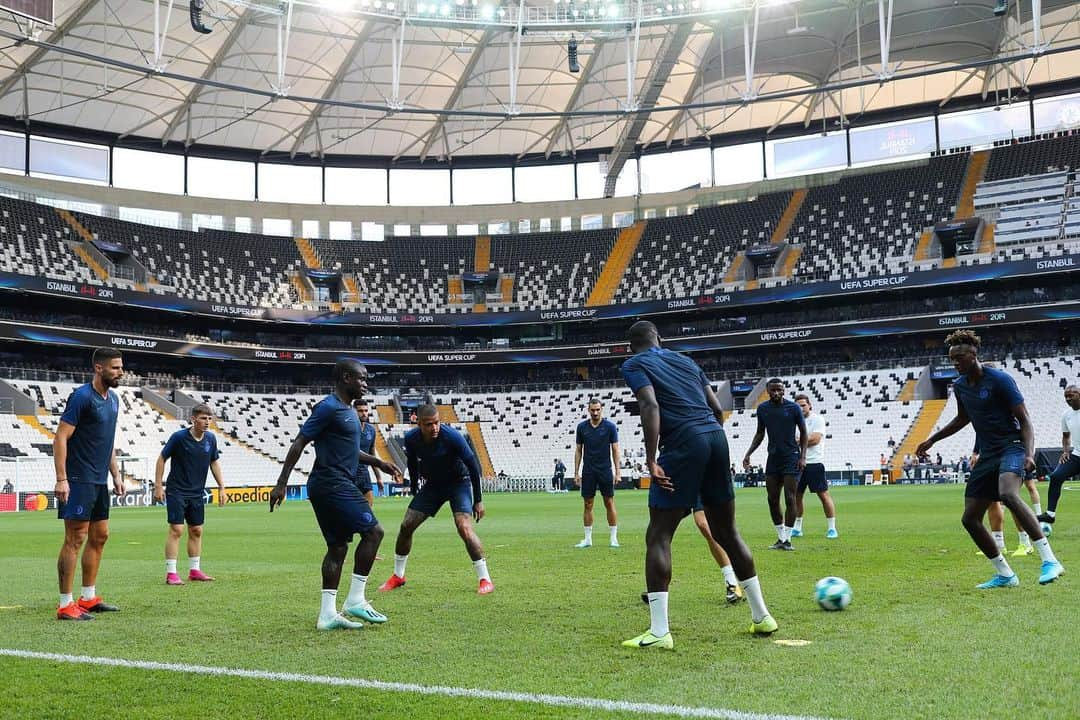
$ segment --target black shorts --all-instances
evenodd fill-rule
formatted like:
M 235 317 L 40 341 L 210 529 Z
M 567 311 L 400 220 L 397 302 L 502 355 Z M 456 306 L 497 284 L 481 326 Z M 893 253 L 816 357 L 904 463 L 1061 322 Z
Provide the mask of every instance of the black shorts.
M 57 504 L 58 519 L 96 522 L 108 519 L 110 510 L 110 487 L 106 484 L 90 483 L 69 481 L 69 496 L 67 502 Z
M 613 497 L 614 493 L 614 484 L 612 475 L 609 469 L 607 473 L 592 471 L 583 472 L 581 478 L 581 494 L 583 498 L 594 498 L 598 490 L 602 497 Z
M 649 506 L 661 509 L 683 509 L 687 512 L 734 500 L 734 491 L 730 471 L 730 455 L 725 432 L 720 428 L 708 432 L 691 436 L 677 446 L 663 448 L 657 462 L 674 484 L 674 491 L 665 490 L 655 483 L 651 484 L 649 490 Z
M 796 476 L 798 473 L 798 466 L 799 452 L 792 453 L 785 453 L 779 454 L 769 454 L 766 461 L 765 476 Z
M 346 544 L 352 540 L 354 534 L 362 534 L 371 530 L 379 524 L 366 500 L 355 485 L 343 483 L 329 488 L 308 487 L 308 496 L 317 519 L 321 531 L 328 546 Z
M 167 522 L 171 525 L 179 525 L 185 523 L 190 526 L 200 526 L 204 524 L 204 514 L 205 504 L 203 496 L 193 497 L 166 493 Z
M 802 493 L 808 488 L 814 493 L 826 492 L 829 487 L 826 477 L 825 468 L 823 463 L 814 463 L 806 465 L 799 477 L 798 481 L 797 492 Z
M 1018 474 L 1022 479 L 1024 472 L 1025 449 L 1021 445 L 1011 445 L 999 452 L 981 454 L 975 466 L 970 473 L 964 497 L 995 501 L 1000 501 L 999 486 L 999 475 L 1007 473 Z

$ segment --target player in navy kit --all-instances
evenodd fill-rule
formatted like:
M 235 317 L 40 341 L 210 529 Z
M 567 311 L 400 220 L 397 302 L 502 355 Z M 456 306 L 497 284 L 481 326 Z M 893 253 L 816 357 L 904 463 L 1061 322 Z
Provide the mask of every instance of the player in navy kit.
M 485 514 L 481 491 L 481 469 L 475 454 L 462 434 L 449 426 L 442 426 L 436 405 L 426 404 L 419 407 L 416 412 L 418 426 L 405 434 L 403 443 L 407 456 L 409 480 L 413 497 L 400 526 L 395 549 L 394 573 L 378 590 L 386 592 L 405 585 L 405 570 L 415 531 L 427 519 L 436 515 L 441 506 L 449 501 L 458 533 L 464 543 L 479 581 L 478 594 L 488 594 L 494 590 L 481 543 L 472 523 L 481 521 Z M 419 483 L 421 476 L 425 481 L 422 488 Z
M 92 620 L 91 613 L 117 611 L 118 607 L 104 602 L 96 593 L 96 579 L 104 547 L 109 535 L 108 521 L 110 506 L 108 476 L 112 476 L 114 493 L 123 498 L 125 490 L 114 452 L 114 444 L 120 399 L 113 390 L 123 375 L 122 353 L 112 348 L 98 348 L 92 355 L 94 375 L 92 381 L 75 389 L 68 398 L 53 444 L 56 483 L 54 488 L 59 518 L 64 520 L 65 537 L 57 563 L 60 595 L 57 618 L 61 620 Z M 82 586 L 80 598 L 75 602 L 72 594 L 75 566 L 81 549 Z
M 618 549 L 617 528 L 617 518 L 614 500 L 614 479 L 620 469 L 620 458 L 617 426 L 602 416 L 603 407 L 599 400 L 591 399 L 587 406 L 589 418 L 578 425 L 576 431 L 576 448 L 574 466 L 575 475 L 574 480 L 576 486 L 580 488 L 584 504 L 583 522 L 585 538 L 574 547 L 581 548 L 592 547 L 593 504 L 597 490 L 601 494 L 605 508 L 609 529 L 609 545 Z
M 1020 582 L 983 524 L 983 518 L 992 502 L 1000 501 L 1029 535 L 1042 560 L 1040 584 L 1051 583 L 1065 571 L 1062 564 L 1056 559 L 1033 511 L 1019 496 L 1019 489 L 1025 470 L 1034 469 L 1034 433 L 1023 398 L 1012 378 L 1002 370 L 985 366 L 978 359 L 979 337 L 971 330 L 956 330 L 945 339 L 950 359 L 959 375 L 952 385 L 957 402 L 957 415 L 953 420 L 918 446 L 916 451 L 919 458 L 927 458 L 930 448 L 938 441 L 956 433 L 970 422 L 975 430 L 978 461 L 972 469 L 967 483 L 962 523 L 973 540 L 995 567 L 995 574 L 990 580 L 977 586 L 981 589 L 1017 586 Z
M 369 422 L 369 406 L 366 400 L 360 399 L 353 403 L 360 421 L 360 451 L 366 455 L 375 456 L 374 448 L 377 431 L 376 427 Z M 370 505 L 373 505 L 374 494 L 371 479 L 371 473 L 374 473 L 376 483 L 381 495 L 384 486 L 381 474 L 377 467 L 361 462 L 357 470 L 357 485 L 361 493 Z
M 784 399 L 785 385 L 779 378 L 771 378 L 765 387 L 770 398 L 757 407 L 757 430 L 743 461 L 743 468 L 749 471 L 751 456 L 761 443 L 767 430 L 768 434 L 768 457 L 766 462 L 765 479 L 770 513 L 779 539 L 770 549 L 793 550 L 790 540 L 796 517 L 797 477 L 805 469 L 808 444 L 808 435 L 802 409 L 795 403 Z M 781 488 L 783 492 L 785 507 L 782 515 L 780 508 Z M 799 432 L 798 443 L 795 436 L 796 428 Z
M 190 410 L 191 425 L 172 434 L 158 457 L 155 470 L 154 501 L 166 503 L 169 529 L 165 547 L 166 569 L 166 584 L 176 586 L 184 584 L 177 573 L 178 546 L 186 522 L 188 529 L 187 551 L 189 560 L 188 580 L 206 583 L 215 579 L 201 571 L 201 554 L 204 517 L 204 497 L 207 474 L 212 473 L 218 487 L 219 506 L 226 503 L 225 485 L 219 461 L 220 455 L 215 434 L 208 429 L 213 417 L 211 408 L 205 404 L 197 404 Z M 167 485 L 163 489 L 162 482 L 166 460 L 172 460 Z
M 622 643 L 626 647 L 672 649 L 674 644 L 668 625 L 668 590 L 671 578 L 671 540 L 682 519 L 689 514 L 700 499 L 712 535 L 732 561 L 736 575 L 750 605 L 752 620 L 751 633 L 769 635 L 778 628 L 765 605 L 751 554 L 735 527 L 734 493 L 727 442 L 722 425 L 723 409 L 702 370 L 688 357 L 662 348 L 655 324 L 641 320 L 632 326 L 628 335 L 634 356 L 622 364 L 622 373 L 638 402 L 651 481 L 649 492 L 649 523 L 646 533 L 645 571 L 651 622 L 649 630 Z
M 308 443 L 314 442 L 316 458 L 307 482 L 308 496 L 327 545 L 327 550 L 322 565 L 322 602 L 317 624 L 318 630 L 357 629 L 363 625 L 348 619 L 353 616 L 375 624 L 386 622 L 387 618 L 373 608 L 366 598 L 366 583 L 384 532 L 356 484 L 356 470 L 361 461 L 400 478 L 402 474 L 397 467 L 360 451 L 360 422 L 352 403 L 367 392 L 368 370 L 356 360 L 342 359 L 335 364 L 333 372 L 335 390 L 316 405 L 289 449 L 280 475 L 270 497 L 271 512 L 285 500 L 288 478 Z M 356 548 L 350 590 L 340 613 L 336 609 L 336 595 L 349 543 L 357 532 L 361 538 Z

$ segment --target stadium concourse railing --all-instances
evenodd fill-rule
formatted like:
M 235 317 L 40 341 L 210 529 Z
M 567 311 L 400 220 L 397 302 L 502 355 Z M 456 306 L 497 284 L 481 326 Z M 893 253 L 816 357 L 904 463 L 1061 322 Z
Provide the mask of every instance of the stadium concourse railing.
M 154 374 L 146 375 L 126 374 L 121 381 L 122 385 L 136 387 L 145 385 L 165 389 L 189 389 L 209 392 L 247 394 L 308 394 L 317 395 L 328 391 L 329 384 L 306 385 L 211 381 L 189 376 L 179 378 Z M 920 366 L 943 360 L 944 356 L 921 354 L 883 359 L 871 359 L 855 362 L 812 362 L 800 365 L 708 370 L 710 376 L 741 377 L 772 375 L 783 376 L 791 375 L 821 374 Z M 625 386 L 621 378 L 598 378 L 589 380 L 466 384 L 445 385 L 437 383 L 424 386 L 432 394 L 530 392 L 556 390 L 599 389 Z M 0 365 L 0 378 L 8 379 L 81 383 L 91 380 L 90 372 L 56 370 Z M 392 389 L 377 384 L 373 389 L 381 392 Z

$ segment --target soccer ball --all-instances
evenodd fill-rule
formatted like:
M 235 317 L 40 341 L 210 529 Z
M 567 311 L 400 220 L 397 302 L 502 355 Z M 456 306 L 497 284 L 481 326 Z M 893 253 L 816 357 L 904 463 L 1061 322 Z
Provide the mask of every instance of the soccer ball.
M 825 611 L 837 611 L 845 609 L 851 602 L 853 595 L 850 585 L 842 578 L 830 576 L 821 579 L 816 583 L 814 595 L 817 602 Z
M 1041 525 L 1041 529 L 1044 536 L 1048 538 L 1052 535 L 1053 529 L 1049 523 L 1043 522 Z

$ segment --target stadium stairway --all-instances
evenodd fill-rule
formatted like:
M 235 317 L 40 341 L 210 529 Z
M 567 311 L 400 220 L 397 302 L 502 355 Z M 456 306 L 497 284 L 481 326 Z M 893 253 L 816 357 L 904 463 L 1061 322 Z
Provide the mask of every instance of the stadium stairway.
M 35 415 L 17 415 L 18 419 L 23 423 L 39 432 L 51 441 L 55 438 L 55 434 L 43 425 Z
M 792 195 L 786 208 L 772 234 L 770 243 L 775 245 L 785 242 L 791 229 L 806 198 L 808 193 L 807 189 L 803 188 L 795 191 Z
M 105 281 L 109 280 L 109 273 L 92 255 L 82 243 L 93 243 L 94 237 L 92 233 L 69 212 L 63 209 L 56 209 L 57 214 L 74 230 L 82 242 L 73 243 L 72 247 L 74 251 L 87 267 L 91 269 L 99 280 Z
M 917 379 L 908 379 L 897 396 L 896 400 L 900 402 L 911 401 L 915 400 L 915 392 L 918 381 Z
M 492 478 L 496 475 L 481 428 L 481 423 L 473 421 L 465 424 L 468 434 L 472 440 L 480 463 L 483 477 L 488 478 Z
M 302 302 L 306 303 L 311 301 L 311 292 L 303 277 L 297 272 L 290 272 L 289 274 L 290 282 L 296 291 Z
M 397 409 L 392 405 L 381 405 L 376 406 L 376 410 L 379 423 L 385 425 L 393 425 L 400 422 Z
M 453 423 L 460 423 L 460 420 L 453 406 L 451 405 L 437 405 L 437 410 L 438 408 L 440 422 Z
M 915 262 L 920 262 L 930 260 L 929 254 L 931 242 L 933 237 L 933 230 L 925 230 L 920 237 L 915 250 L 913 258 Z
M 387 442 L 381 430 L 376 425 L 376 436 L 374 448 L 376 456 L 385 461 L 393 462 L 394 458 Z
M 996 249 L 995 232 L 995 223 L 985 223 L 982 234 L 979 242 L 978 253 L 990 255 L 994 253 Z
M 588 298 L 586 306 L 592 307 L 612 304 L 617 290 L 628 267 L 634 256 L 646 226 L 646 222 L 640 221 L 628 227 L 622 229 Z
M 734 259 L 732 263 L 726 272 L 723 280 L 724 284 L 730 284 L 738 281 L 745 259 L 744 253 L 740 252 Z
M 358 303 L 360 299 L 359 294 L 359 289 L 355 275 L 346 272 L 342 277 L 346 292 L 352 295 L 355 300 L 353 301 Z
M 474 259 L 474 271 L 478 273 L 486 273 L 490 270 L 491 247 L 491 240 L 490 236 L 482 235 L 478 235 L 475 240 Z
M 990 159 L 991 150 L 982 150 L 972 153 L 970 156 L 955 213 L 955 219 L 967 219 L 975 216 L 974 199 L 978 184 L 984 179 Z
M 463 283 L 462 279 L 460 275 L 452 275 L 447 278 L 447 292 L 448 296 L 447 300 L 449 305 L 461 304 L 461 299 L 464 294 Z
M 947 400 L 925 400 L 919 412 L 908 432 L 900 443 L 891 459 L 890 465 L 893 477 L 897 477 L 898 473 L 902 472 L 903 458 L 909 454 L 914 456 L 917 446 L 931 435 L 935 428 L 947 403 Z
M 502 303 L 508 305 L 513 302 L 513 295 L 515 279 L 514 275 L 504 274 L 500 276 L 499 289 Z
M 314 247 L 308 239 L 300 237 L 296 237 L 295 242 L 300 255 L 304 262 L 306 267 L 310 269 L 322 269 L 322 263 L 320 258 Z

